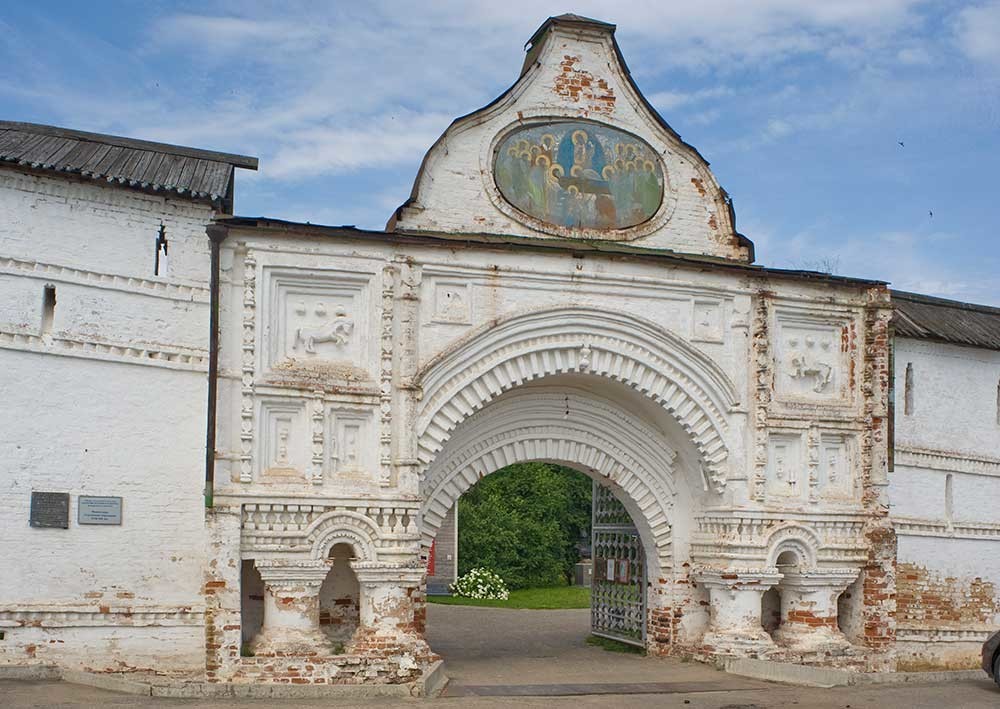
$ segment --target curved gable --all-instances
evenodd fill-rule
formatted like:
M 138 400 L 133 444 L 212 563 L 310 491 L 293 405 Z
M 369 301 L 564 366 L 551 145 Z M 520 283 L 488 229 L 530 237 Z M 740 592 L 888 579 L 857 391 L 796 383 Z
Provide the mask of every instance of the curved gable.
M 409 200 L 397 210 L 387 227 L 388 231 L 453 235 L 482 234 L 515 235 L 546 239 L 579 239 L 601 241 L 746 262 L 753 261 L 753 245 L 736 231 L 730 202 L 698 152 L 682 140 L 647 102 L 632 80 L 614 37 L 614 25 L 572 16 L 551 17 L 532 37 L 521 76 L 513 86 L 488 106 L 456 120 L 426 154 Z

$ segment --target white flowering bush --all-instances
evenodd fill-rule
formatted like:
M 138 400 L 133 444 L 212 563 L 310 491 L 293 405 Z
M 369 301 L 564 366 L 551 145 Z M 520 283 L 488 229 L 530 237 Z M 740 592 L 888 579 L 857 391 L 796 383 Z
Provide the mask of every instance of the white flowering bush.
M 484 568 L 474 568 L 448 587 L 452 593 L 458 596 L 476 599 L 491 599 L 506 600 L 510 597 L 508 589 L 502 578 L 494 572 Z

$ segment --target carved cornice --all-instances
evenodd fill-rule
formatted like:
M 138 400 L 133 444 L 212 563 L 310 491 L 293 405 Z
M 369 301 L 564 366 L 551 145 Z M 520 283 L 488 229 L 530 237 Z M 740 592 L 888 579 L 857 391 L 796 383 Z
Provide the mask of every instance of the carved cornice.
M 121 605 L 117 604 L 102 605 L 96 608 L 92 605 L 34 606 L 19 604 L 15 607 L 0 607 L 0 627 L 30 627 L 53 628 L 57 627 L 148 626 L 164 627 L 177 626 L 201 626 L 204 622 L 204 610 L 187 607 Z
M 768 568 L 750 569 L 736 568 L 724 569 L 703 567 L 693 571 L 691 575 L 695 581 L 706 586 L 733 591 L 742 589 L 749 590 L 765 590 L 775 585 L 781 581 L 782 575 L 777 568 Z
M 135 343 L 120 343 L 77 335 L 39 335 L 31 333 L 12 331 L 0 331 L 0 348 L 53 355 L 165 368 L 201 372 L 207 371 L 207 351 L 202 349 L 146 345 Z
M 895 461 L 896 465 L 949 472 L 957 472 L 976 475 L 995 476 L 1000 477 L 1000 459 L 985 456 L 971 455 L 948 451 L 902 446 L 897 446 L 895 450 Z
M 934 520 L 891 516 L 893 526 L 899 535 L 908 536 L 917 536 L 979 540 L 988 541 L 1000 541 L 1000 523 L 950 522 L 938 519 Z
M 91 270 L 31 260 L 24 260 L 11 257 L 0 257 L 0 274 L 12 275 L 110 290 L 120 291 L 132 294 L 188 302 L 207 304 L 209 297 L 208 288 L 200 286 L 161 279 L 155 280 Z

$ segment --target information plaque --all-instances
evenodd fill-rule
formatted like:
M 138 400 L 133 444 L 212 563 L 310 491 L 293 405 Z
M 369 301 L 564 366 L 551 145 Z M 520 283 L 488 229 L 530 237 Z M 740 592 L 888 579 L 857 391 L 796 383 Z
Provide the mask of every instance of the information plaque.
M 111 496 L 78 496 L 78 525 L 122 525 L 122 498 Z
M 69 493 L 32 491 L 29 515 L 29 526 L 39 528 L 58 528 L 67 529 L 69 517 Z

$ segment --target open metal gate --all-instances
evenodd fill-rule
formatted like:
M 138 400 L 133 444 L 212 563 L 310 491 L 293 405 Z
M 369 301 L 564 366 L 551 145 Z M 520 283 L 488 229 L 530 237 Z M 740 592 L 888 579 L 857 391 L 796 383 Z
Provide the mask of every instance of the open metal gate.
M 592 497 L 592 553 L 593 565 L 591 600 L 591 634 L 645 647 L 646 631 L 646 569 L 644 549 L 637 530 L 627 510 L 610 489 L 595 482 Z

